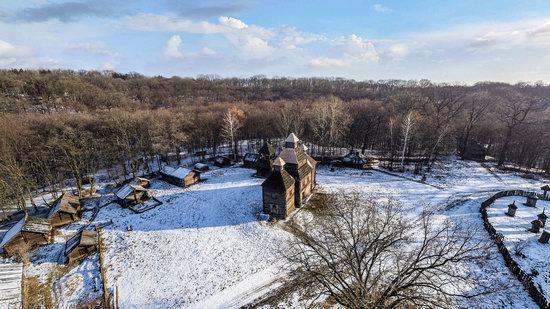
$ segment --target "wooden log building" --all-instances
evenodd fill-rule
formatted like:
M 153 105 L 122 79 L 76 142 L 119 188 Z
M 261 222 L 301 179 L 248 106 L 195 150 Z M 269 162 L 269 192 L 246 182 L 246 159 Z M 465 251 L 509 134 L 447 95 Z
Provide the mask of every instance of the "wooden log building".
M 274 170 L 262 184 L 263 212 L 275 218 L 284 219 L 292 213 L 295 209 L 294 197 L 295 195 L 295 180 L 284 168 L 285 163 L 283 159 L 278 158 L 274 161 L 273 166 Z
M 282 198 L 281 203 L 284 203 L 285 211 L 279 210 L 273 213 L 273 207 L 271 206 L 273 199 L 265 199 L 267 192 L 263 196 L 264 210 L 266 214 L 281 218 L 281 214 L 285 214 L 285 218 L 294 208 L 302 206 L 303 202 L 312 194 L 316 184 L 316 176 L 317 162 L 312 158 L 302 149 L 300 141 L 296 135 L 291 133 L 285 141 L 285 147 L 274 162 L 273 166 L 281 171 L 275 177 L 285 177 L 282 172 L 283 170 L 294 179 L 294 187 L 293 191 L 294 199 L 294 203 L 289 203 L 286 197 L 290 190 L 285 187 L 288 183 L 283 181 L 284 186 L 271 186 L 272 178 L 270 181 L 271 176 L 265 181 L 266 185 L 262 185 L 264 191 L 269 187 L 269 192 L 273 197 L 273 191 L 278 192 L 279 198 Z
M 48 214 L 48 218 L 52 227 L 59 227 L 80 220 L 80 206 L 81 208 L 79 197 L 68 193 L 63 193 L 54 203 L 51 207 Z
M 98 233 L 96 230 L 82 230 L 67 240 L 65 247 L 65 251 L 66 262 L 69 263 L 79 260 L 87 256 L 96 252 L 99 244 Z
M 19 252 L 28 250 L 40 245 L 44 245 L 50 243 L 52 235 L 52 227 L 47 219 L 30 217 L 26 216 L 19 221 L 6 232 L 0 245 L 8 256 L 16 255 Z
M 174 168 L 169 166 L 165 166 L 160 173 L 163 180 L 170 183 L 184 188 L 194 184 L 200 181 L 200 172 L 181 167 Z
M 220 156 L 216 156 L 214 160 L 214 165 L 218 167 L 225 167 L 229 166 L 233 164 L 232 160 L 228 157 L 219 155 Z
M 125 184 L 114 193 L 117 199 L 117 203 L 124 207 L 129 207 L 139 203 L 145 202 L 149 198 L 147 190 L 143 187 L 139 185 Z

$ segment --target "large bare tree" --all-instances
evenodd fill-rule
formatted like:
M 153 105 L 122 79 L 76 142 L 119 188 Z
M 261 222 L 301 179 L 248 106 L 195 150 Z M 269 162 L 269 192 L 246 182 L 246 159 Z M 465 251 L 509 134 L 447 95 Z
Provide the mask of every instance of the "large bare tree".
M 458 297 L 473 297 L 494 291 L 496 286 L 479 288 L 480 282 L 472 282 L 476 279 L 468 270 L 468 262 L 480 261 L 487 256 L 488 241 L 478 235 L 478 230 L 466 225 L 460 226 L 447 221 L 436 224 L 432 213 L 426 213 L 411 217 L 400 204 L 393 200 L 380 202 L 356 192 L 334 194 L 326 198 L 317 217 L 305 223 L 294 223 L 291 228 L 296 236 L 290 242 L 290 249 L 281 251 L 288 264 L 292 279 L 303 284 L 318 296 L 326 296 L 328 300 L 347 308 L 431 308 L 450 307 Z M 457 285 L 478 286 L 467 294 L 457 292 Z

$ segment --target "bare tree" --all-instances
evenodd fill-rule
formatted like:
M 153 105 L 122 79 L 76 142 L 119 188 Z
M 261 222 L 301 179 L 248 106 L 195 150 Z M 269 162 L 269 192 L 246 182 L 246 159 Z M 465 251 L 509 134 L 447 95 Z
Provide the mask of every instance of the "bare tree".
M 408 215 L 400 204 L 394 201 L 378 202 L 373 198 L 363 198 L 359 192 L 346 193 L 341 192 L 337 195 L 328 197 L 318 216 L 308 222 L 292 225 L 291 229 L 296 236 L 290 242 L 290 249 L 282 252 L 289 268 L 292 279 L 301 282 L 320 296 L 324 295 L 345 308 L 385 308 L 450 307 L 457 298 L 464 297 L 470 298 L 495 291 L 494 287 L 478 288 L 467 293 L 456 293 L 458 285 L 474 285 L 475 276 L 468 271 L 467 263 L 480 261 L 487 257 L 489 242 L 478 236 L 478 230 L 466 225 L 460 226 L 447 221 L 436 225 L 432 214 L 428 213 L 412 218 Z
M 466 95 L 464 99 L 465 103 L 463 111 L 464 115 L 464 122 L 461 134 L 459 149 L 458 149 L 461 154 L 466 150 L 469 141 L 470 135 L 475 125 L 486 116 L 487 111 L 489 107 L 493 102 L 490 95 L 485 91 L 477 91 L 470 94 Z
M 245 115 L 244 111 L 234 106 L 231 107 L 225 112 L 223 117 L 222 132 L 223 137 L 230 142 L 231 147 L 233 150 L 233 156 L 234 160 L 237 160 L 237 155 L 238 149 L 236 141 L 236 136 L 238 131 L 243 125 Z
M 511 139 L 516 128 L 521 125 L 526 123 L 527 117 L 533 111 L 538 110 L 541 106 L 541 101 L 538 97 L 529 96 L 518 91 L 507 88 L 499 88 L 495 90 L 501 103 L 497 112 L 497 117 L 506 127 L 505 139 L 498 157 L 498 165 L 501 166 L 505 163 L 506 156 Z
M 416 123 L 417 116 L 415 112 L 411 111 L 409 111 L 405 116 L 402 123 L 403 137 L 403 146 L 401 156 L 401 167 L 404 171 L 404 163 L 405 153 L 407 146 L 408 141 L 412 132 L 413 127 Z

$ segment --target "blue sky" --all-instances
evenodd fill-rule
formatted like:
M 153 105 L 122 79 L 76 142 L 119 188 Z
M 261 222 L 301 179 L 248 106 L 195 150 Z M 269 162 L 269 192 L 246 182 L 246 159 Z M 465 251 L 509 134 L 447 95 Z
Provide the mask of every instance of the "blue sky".
M 68 0 L 63 1 L 29 0 L 2 0 L 0 4 L 0 68 L 58 68 L 133 71 L 148 75 L 178 76 L 196 76 L 202 74 L 243 77 L 252 75 L 341 77 L 362 80 L 427 78 L 435 81 L 471 83 L 486 80 L 512 82 L 542 80 L 550 83 L 550 2 L 541 0 L 461 1 L 368 1 L 352 0 L 330 1 L 291 1 L 205 0 L 201 1 L 163 0 L 152 1 L 138 0 Z

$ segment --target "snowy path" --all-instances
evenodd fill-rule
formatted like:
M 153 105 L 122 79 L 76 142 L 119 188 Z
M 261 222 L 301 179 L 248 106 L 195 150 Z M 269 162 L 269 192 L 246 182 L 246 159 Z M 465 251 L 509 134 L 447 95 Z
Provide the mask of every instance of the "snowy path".
M 199 303 L 192 306 L 191 308 L 198 309 L 208 308 L 211 309 L 234 308 L 240 308 L 250 304 L 258 300 L 258 299 L 283 285 L 284 274 L 280 273 L 277 274 L 277 269 L 271 268 L 251 276 L 244 280 L 214 295 Z

